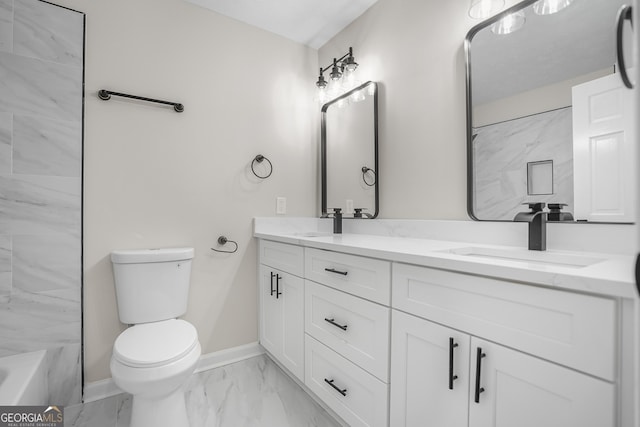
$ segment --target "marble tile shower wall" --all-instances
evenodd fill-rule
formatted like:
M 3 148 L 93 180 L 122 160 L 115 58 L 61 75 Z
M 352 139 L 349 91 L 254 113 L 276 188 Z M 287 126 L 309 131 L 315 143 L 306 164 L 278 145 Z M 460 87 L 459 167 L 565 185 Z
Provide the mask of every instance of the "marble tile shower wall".
M 0 136 L 0 357 L 47 348 L 50 403 L 65 405 L 81 402 L 81 206 L 83 84 L 84 14 L 37 0 L 0 0 Z
M 573 212 L 573 159 L 572 108 L 568 107 L 491 125 L 475 129 L 476 136 L 473 142 L 473 151 L 475 170 L 474 177 L 475 199 L 474 211 L 478 219 L 511 221 L 517 213 L 527 209 L 521 203 L 532 201 L 567 203 L 566 211 Z M 527 195 L 527 162 L 553 160 L 553 195 Z

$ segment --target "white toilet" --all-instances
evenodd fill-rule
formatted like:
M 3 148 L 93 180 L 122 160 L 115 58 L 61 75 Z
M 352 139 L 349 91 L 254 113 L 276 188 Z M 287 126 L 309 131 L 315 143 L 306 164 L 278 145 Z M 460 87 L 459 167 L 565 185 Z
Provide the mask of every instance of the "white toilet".
M 168 249 L 127 250 L 111 252 L 120 322 L 132 325 L 120 334 L 115 341 L 110 365 L 112 376 L 116 385 L 133 396 L 133 402 L 130 427 L 156 427 L 160 426 L 187 427 L 188 422 L 183 385 L 193 371 L 202 352 L 195 327 L 186 321 L 176 318 L 186 313 L 190 278 L 191 264 L 194 254 L 193 248 Z

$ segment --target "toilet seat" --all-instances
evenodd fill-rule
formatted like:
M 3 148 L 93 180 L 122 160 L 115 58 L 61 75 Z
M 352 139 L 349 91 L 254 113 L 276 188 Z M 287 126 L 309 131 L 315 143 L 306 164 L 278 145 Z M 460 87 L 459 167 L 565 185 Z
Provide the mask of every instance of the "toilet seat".
M 181 319 L 171 319 L 157 322 L 135 325 L 122 332 L 115 341 L 113 351 L 113 356 L 118 362 L 131 367 L 150 368 L 168 364 L 182 358 L 196 347 L 198 343 L 197 331 L 193 325 Z

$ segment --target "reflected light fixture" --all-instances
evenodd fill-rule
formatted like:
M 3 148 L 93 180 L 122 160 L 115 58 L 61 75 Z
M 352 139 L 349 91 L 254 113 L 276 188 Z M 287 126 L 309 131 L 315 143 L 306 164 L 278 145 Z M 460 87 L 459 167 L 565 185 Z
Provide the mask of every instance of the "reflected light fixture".
M 316 85 L 319 91 L 319 99 L 321 103 L 341 94 L 336 92 L 347 92 L 355 82 L 353 78 L 353 73 L 358 66 L 353 55 L 353 50 L 351 46 L 348 52 L 340 58 L 333 58 L 333 62 L 327 66 L 319 69 L 319 76 Z M 324 72 L 329 71 L 327 70 L 331 69 L 329 76 L 331 82 L 327 82 L 324 77 Z M 328 94 L 331 88 L 338 89 L 331 91 L 337 93 Z
M 526 21 L 525 14 L 523 10 L 519 10 L 506 16 L 495 23 L 491 27 L 491 31 L 495 34 L 500 35 L 504 35 L 512 33 L 522 28 Z
M 471 2 L 468 13 L 471 18 L 478 19 L 485 19 L 493 15 L 503 9 L 505 4 L 505 0 L 471 0 Z
M 548 15 L 556 13 L 569 6 L 574 0 L 540 0 L 534 4 L 533 7 L 534 12 L 539 15 Z

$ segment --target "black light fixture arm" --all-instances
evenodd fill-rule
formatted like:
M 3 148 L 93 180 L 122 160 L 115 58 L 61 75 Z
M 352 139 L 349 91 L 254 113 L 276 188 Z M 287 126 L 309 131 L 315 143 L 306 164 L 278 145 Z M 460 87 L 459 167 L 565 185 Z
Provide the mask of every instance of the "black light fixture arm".
M 349 47 L 349 51 L 339 58 L 333 58 L 333 60 L 328 66 L 319 68 L 319 75 L 317 83 L 316 81 L 316 86 L 322 89 L 327 86 L 327 82 L 324 78 L 324 73 L 330 69 L 332 69 L 331 74 L 331 79 L 339 79 L 342 75 L 343 71 L 347 68 L 351 71 L 355 70 L 358 65 L 353 57 L 353 48 Z
M 334 66 L 334 63 L 339 63 L 343 61 L 345 59 L 350 56 L 353 56 L 353 52 L 352 47 L 350 47 L 348 52 L 341 57 L 336 59 L 335 57 L 332 62 L 327 66 L 323 68 L 321 68 L 321 74 L 327 71 L 332 67 Z

